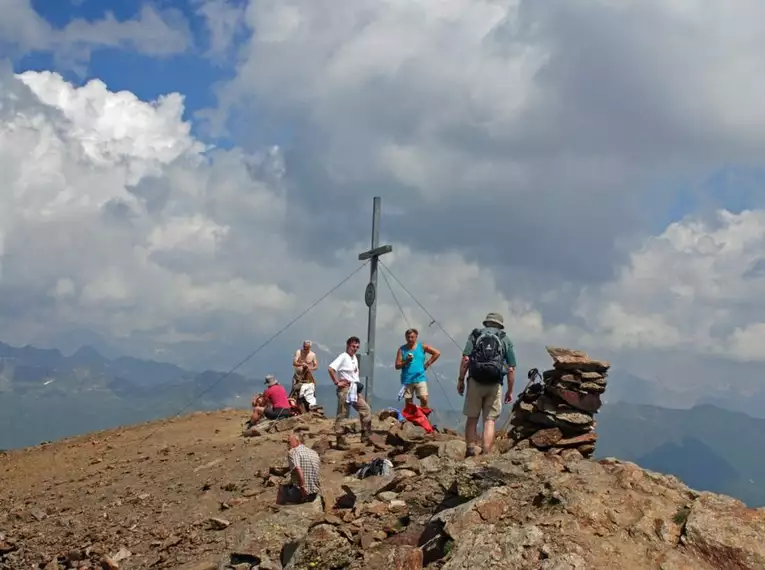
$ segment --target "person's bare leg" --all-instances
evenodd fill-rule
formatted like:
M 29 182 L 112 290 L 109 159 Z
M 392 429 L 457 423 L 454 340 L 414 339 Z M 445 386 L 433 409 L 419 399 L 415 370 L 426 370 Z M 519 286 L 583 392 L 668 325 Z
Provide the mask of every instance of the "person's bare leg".
M 255 407 L 252 412 L 250 420 L 251 424 L 255 424 L 259 422 L 263 415 L 265 408 L 261 407 Z
M 419 396 L 420 404 L 421 407 L 426 408 L 428 407 L 428 396 L 426 395 L 424 396 Z
M 465 426 L 465 437 L 466 447 L 469 454 L 470 450 L 477 440 L 477 428 L 478 418 L 467 418 Z
M 482 453 L 485 455 L 490 453 L 494 439 L 495 433 L 495 420 L 484 419 L 483 428 L 483 440 Z

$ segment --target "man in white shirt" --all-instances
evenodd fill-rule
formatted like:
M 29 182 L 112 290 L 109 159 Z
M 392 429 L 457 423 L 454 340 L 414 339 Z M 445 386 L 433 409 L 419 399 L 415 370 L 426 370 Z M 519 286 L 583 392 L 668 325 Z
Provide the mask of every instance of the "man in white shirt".
M 361 425 L 361 440 L 367 442 L 371 433 L 371 409 L 359 392 L 360 382 L 358 361 L 356 354 L 360 345 L 359 337 L 351 336 L 346 343 L 346 350 L 335 358 L 330 364 L 328 369 L 330 377 L 337 388 L 337 413 L 335 423 L 335 430 L 338 449 L 347 448 L 342 421 L 348 419 L 351 405 L 358 412 Z

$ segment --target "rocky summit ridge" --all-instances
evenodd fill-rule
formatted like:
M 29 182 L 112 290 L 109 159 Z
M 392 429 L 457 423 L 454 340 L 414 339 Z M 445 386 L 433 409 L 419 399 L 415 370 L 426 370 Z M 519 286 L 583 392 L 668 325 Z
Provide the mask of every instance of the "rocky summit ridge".
M 425 434 L 423 428 L 389 419 L 375 421 L 372 445 L 365 446 L 352 435 L 350 451 L 331 448 L 332 420 L 303 416 L 264 426 L 258 436 L 241 438 L 245 412 L 226 409 L 100 432 L 0 455 L 0 569 L 95 570 L 177 569 L 182 570 L 322 569 L 417 570 L 421 568 L 578 570 L 603 568 L 676 570 L 765 569 L 765 509 L 750 509 L 732 498 L 691 490 L 678 480 L 616 459 L 588 460 L 576 449 L 548 449 L 500 442 L 494 455 L 464 459 L 465 443 L 453 432 Z M 286 470 L 285 434 L 297 429 L 322 456 L 324 499 L 301 505 L 276 505 L 276 491 Z M 391 474 L 358 478 L 355 472 L 375 457 L 387 457 L 394 467 Z

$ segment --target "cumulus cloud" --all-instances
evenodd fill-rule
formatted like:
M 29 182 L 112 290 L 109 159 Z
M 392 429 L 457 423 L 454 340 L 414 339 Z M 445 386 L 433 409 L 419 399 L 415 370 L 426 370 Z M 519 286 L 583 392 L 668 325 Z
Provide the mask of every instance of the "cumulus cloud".
M 280 148 L 257 154 L 208 147 L 192 137 L 183 116 L 183 97 L 172 93 L 153 101 L 141 101 L 129 92 L 111 92 L 97 79 L 77 88 L 51 72 L 27 72 L 14 76 L 6 72 L 0 85 L 0 168 L 4 173 L 0 219 L 0 321 L 11 342 L 27 342 L 47 333 L 82 328 L 128 343 L 134 338 L 152 348 L 195 343 L 197 359 L 200 345 L 253 345 L 275 331 L 358 267 L 357 254 L 369 246 L 365 235 L 348 234 L 344 247 L 331 251 L 332 261 L 296 256 L 286 245 L 285 236 L 295 229 L 283 181 L 285 172 Z M 454 334 L 463 334 L 488 310 L 502 310 L 520 340 L 538 338 L 542 329 L 541 316 L 523 299 L 503 296 L 491 272 L 456 253 L 431 256 L 397 243 L 385 265 L 427 306 L 440 305 L 438 320 Z M 294 333 L 337 351 L 349 334 L 365 335 L 363 289 L 367 268 L 350 285 L 321 304 L 303 320 Z M 403 317 L 380 276 L 380 351 L 394 351 L 408 323 L 427 329 L 430 323 L 400 288 L 397 295 L 408 309 Z M 467 291 L 476 301 L 463 303 Z
M 254 108 L 294 133 L 285 156 L 285 189 L 299 230 L 288 234 L 290 251 L 324 260 L 352 233 L 362 233 L 366 218 L 354 217 L 338 228 L 326 228 L 321 215 L 364 206 L 372 194 L 383 194 L 396 208 L 388 227 L 417 252 L 459 256 L 490 276 L 499 296 L 530 306 L 539 318 L 530 335 L 610 351 L 676 350 L 734 358 L 758 358 L 754 341 L 759 330 L 757 259 L 734 246 L 733 228 L 744 224 L 755 240 L 764 204 L 761 180 L 748 185 L 746 203 L 753 211 L 733 214 L 714 176 L 723 169 L 761 168 L 764 83 L 757 72 L 764 46 L 765 5 L 754 0 L 731 3 L 590 0 L 576 3 L 535 3 L 512 0 L 431 2 L 427 1 L 249 1 L 245 16 L 252 35 L 242 47 L 235 77 L 221 89 L 219 116 L 239 124 Z M 704 219 L 695 209 L 700 205 L 716 215 Z
M 107 47 L 129 49 L 153 56 L 164 56 L 185 51 L 191 44 L 191 37 L 187 22 L 180 12 L 171 9 L 160 11 L 148 5 L 142 6 L 136 17 L 119 22 L 110 11 L 100 19 L 92 21 L 74 19 L 62 28 L 56 28 L 36 12 L 30 0 L 0 0 L 3 17 L 0 21 L 0 46 L 17 55 L 23 55 L 29 52 L 40 51 L 54 52 L 58 61 L 77 67 L 88 60 L 92 49 Z
M 22 341 L 82 327 L 146 351 L 158 350 L 175 359 L 224 367 L 279 328 L 357 267 L 356 254 L 368 247 L 371 196 L 384 195 L 383 239 L 396 247 L 383 261 L 459 343 L 487 311 L 500 310 L 527 366 L 544 366 L 543 343 L 575 345 L 642 370 L 646 357 L 678 367 L 712 357 L 748 362 L 762 359 L 756 343 L 765 321 L 762 306 L 764 194 L 760 182 L 751 183 L 746 210 L 715 202 L 720 196 L 699 186 L 722 168 L 761 165 L 764 84 L 757 72 L 764 41 L 765 6 L 754 0 L 731 3 L 590 0 L 576 3 L 534 3 L 517 0 L 385 1 L 314 0 L 196 1 L 195 8 L 208 24 L 210 56 L 236 62 L 235 76 L 220 89 L 220 108 L 207 111 L 215 124 L 228 124 L 235 143 L 229 150 L 207 145 L 190 134 L 181 93 L 143 102 L 128 92 L 112 93 L 98 80 L 76 88 L 52 73 L 4 74 L 0 88 L 0 171 L 4 173 L 0 225 L 0 324 Z M 297 346 L 304 337 L 333 352 L 352 334 L 364 337 L 366 309 L 362 294 L 367 268 L 316 308 L 283 341 Z M 403 316 L 380 275 L 378 355 L 393 353 L 406 326 L 416 326 L 442 348 L 452 343 L 400 288 Z M 246 37 L 236 58 L 229 58 L 233 38 Z M 274 139 L 254 125 L 278 124 Z M 697 199 L 676 205 L 689 186 Z M 695 382 L 714 367 L 694 368 Z M 691 212 L 703 198 L 707 210 Z
M 765 210 L 734 212 L 722 210 L 707 218 L 691 217 L 672 224 L 661 234 L 648 240 L 641 249 L 633 253 L 615 281 L 597 289 L 583 292 L 578 312 L 600 335 L 599 341 L 616 349 L 635 348 L 660 350 L 677 349 L 750 361 L 765 360 L 765 353 L 758 344 L 765 329 L 765 308 L 761 301 L 765 292 Z
M 225 63 L 230 56 L 234 47 L 246 30 L 244 19 L 244 10 L 247 4 L 239 0 L 194 0 L 197 14 L 204 20 L 208 36 L 208 44 L 207 55 L 221 63 Z
M 555 281 L 568 280 L 579 284 L 608 281 L 630 248 L 674 202 L 677 187 L 696 185 L 725 164 L 758 161 L 763 140 L 761 101 L 765 86 L 756 69 L 762 51 L 765 8 L 760 2 L 712 3 L 622 2 L 533 3 L 514 0 L 455 0 L 448 2 L 263 0 L 249 3 L 245 16 L 253 37 L 242 47 L 236 77 L 221 90 L 222 109 L 239 122 L 252 111 L 273 118 L 295 134 L 286 155 L 288 191 L 309 238 L 295 234 L 292 247 L 308 249 L 327 231 L 317 215 L 350 203 L 356 208 L 377 192 L 407 206 L 395 223 L 396 233 L 419 249 L 436 252 L 453 249 L 492 267 L 527 270 Z M 344 237 L 339 231 L 330 237 L 338 244 Z M 360 232 L 362 219 L 351 226 Z

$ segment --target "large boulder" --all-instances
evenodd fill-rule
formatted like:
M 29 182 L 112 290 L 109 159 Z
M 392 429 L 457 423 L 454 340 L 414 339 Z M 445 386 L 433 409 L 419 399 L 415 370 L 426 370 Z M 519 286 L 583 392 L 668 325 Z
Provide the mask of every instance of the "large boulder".
M 299 545 L 284 570 L 335 569 L 348 568 L 357 556 L 348 538 L 341 533 L 335 525 L 323 523 L 312 527 L 308 533 Z
M 719 568 L 728 568 L 738 570 L 752 570 L 765 568 L 765 509 L 752 509 L 735 499 L 710 493 L 702 493 L 700 497 L 693 502 L 690 509 L 678 511 L 677 516 L 680 523 L 686 517 L 683 542 L 703 558 Z

